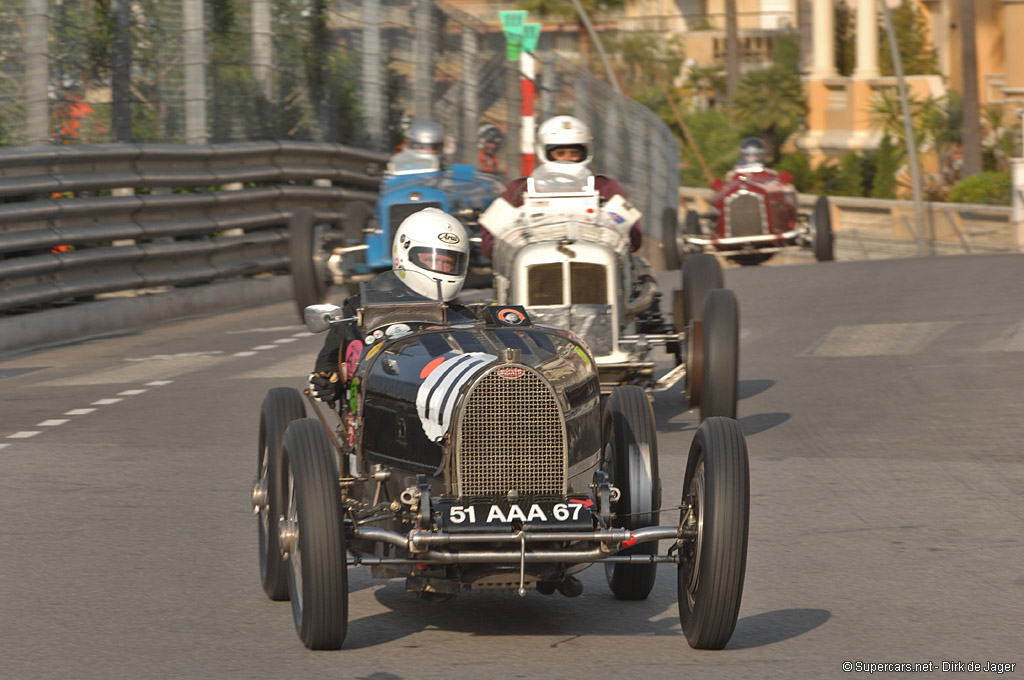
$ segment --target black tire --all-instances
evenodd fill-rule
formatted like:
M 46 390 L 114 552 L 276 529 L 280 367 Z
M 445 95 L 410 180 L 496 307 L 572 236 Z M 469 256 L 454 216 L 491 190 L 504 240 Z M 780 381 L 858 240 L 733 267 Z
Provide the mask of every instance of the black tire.
M 665 266 L 666 270 L 672 271 L 677 270 L 681 267 L 682 259 L 680 250 L 678 216 L 678 210 L 671 208 L 665 208 L 662 214 L 662 243 L 664 251 Z
M 633 529 L 659 524 L 660 486 L 655 422 L 653 411 L 645 391 L 640 386 L 622 386 L 614 389 L 606 401 L 603 422 L 606 461 L 605 467 L 611 478 L 611 483 L 619 489 L 620 497 L 613 507 L 616 517 L 615 526 Z M 615 597 L 622 600 L 641 600 L 647 598 L 655 583 L 657 564 L 613 564 L 605 564 L 607 581 Z M 619 555 L 652 555 L 657 553 L 657 542 L 647 542 L 620 552 Z
M 688 210 L 685 215 L 684 220 L 684 233 L 688 235 L 700 235 L 702 230 L 699 216 L 696 211 Z
M 686 328 L 692 320 L 703 318 L 704 300 L 710 290 L 724 287 L 724 279 L 721 267 L 716 257 L 708 253 L 700 253 L 688 257 L 683 264 L 682 272 L 683 318 L 677 321 L 681 328 Z
M 831 214 L 827 196 L 820 196 L 816 201 L 813 213 L 814 237 L 814 253 L 817 261 L 834 261 L 834 255 L 833 232 L 831 222 Z
M 741 266 L 755 266 L 767 261 L 773 257 L 774 253 L 745 253 L 745 254 L 730 256 L 729 259 L 737 264 Z
M 282 450 L 285 431 L 290 422 L 305 416 L 304 405 L 300 393 L 292 388 L 278 387 L 270 390 L 263 401 L 260 419 L 256 487 L 262 490 L 263 503 L 258 505 L 258 541 L 261 583 L 270 600 L 280 601 L 288 599 L 287 569 L 280 551 L 279 541 L 278 518 L 283 515 L 286 491 L 282 473 Z
M 307 207 L 297 208 L 289 221 L 289 250 L 290 264 L 293 286 L 293 294 L 301 319 L 305 308 L 309 305 L 326 302 L 328 286 L 326 267 L 327 254 L 319 242 L 313 211 Z
M 680 523 L 686 531 L 680 553 L 677 588 L 681 626 L 690 646 L 696 649 L 722 649 L 729 640 L 735 628 L 741 603 L 745 572 L 749 525 L 750 490 L 747 447 L 741 430 L 735 419 L 711 418 L 699 427 L 690 447 L 683 487 L 683 503 L 691 506 L 693 513 L 690 517 L 685 510 Z
M 340 649 L 347 632 L 348 589 L 347 576 L 347 555 L 338 482 L 336 455 L 323 424 L 316 418 L 304 418 L 293 422 L 286 431 L 284 443 L 284 457 L 289 501 L 286 518 L 294 536 L 289 555 L 288 581 L 294 621 L 298 635 L 308 649 Z
M 735 418 L 737 410 L 739 349 L 739 315 L 738 304 L 734 292 L 728 289 L 711 290 L 705 302 L 703 325 L 703 374 L 700 401 L 700 420 L 716 416 Z

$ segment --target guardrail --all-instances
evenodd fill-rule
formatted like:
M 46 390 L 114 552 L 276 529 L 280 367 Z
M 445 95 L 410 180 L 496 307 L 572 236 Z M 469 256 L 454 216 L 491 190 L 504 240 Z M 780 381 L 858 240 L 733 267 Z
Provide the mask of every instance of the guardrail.
M 1016 252 L 1024 250 L 1024 233 L 1019 233 L 1012 220 L 1012 207 L 976 204 L 929 202 L 924 205 L 925 222 L 923 234 L 917 232 L 913 202 L 906 201 L 843 197 L 829 197 L 835 241 L 837 259 L 853 260 L 972 253 Z M 707 210 L 714 192 L 709 189 L 682 187 L 679 192 L 682 209 Z M 799 200 L 802 210 L 811 211 L 817 196 L 801 194 Z
M 190 286 L 224 279 L 288 271 L 287 224 L 292 211 L 299 206 L 312 207 L 319 221 L 342 222 L 348 201 L 376 201 L 379 179 L 367 170 L 371 165 L 384 166 L 386 155 L 334 144 L 284 141 L 207 145 L 122 144 L 0 149 L 0 312 L 23 312 L 106 293 L 164 286 Z

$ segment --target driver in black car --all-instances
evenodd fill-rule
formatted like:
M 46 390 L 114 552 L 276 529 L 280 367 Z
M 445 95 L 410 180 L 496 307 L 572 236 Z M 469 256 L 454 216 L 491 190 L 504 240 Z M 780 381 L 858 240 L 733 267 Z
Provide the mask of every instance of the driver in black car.
M 465 228 L 456 218 L 436 208 L 426 208 L 407 217 L 396 230 L 393 242 L 393 271 L 397 278 L 394 284 L 408 287 L 413 293 L 428 299 L 436 299 L 439 291 L 443 301 L 450 303 L 463 287 L 468 269 L 469 241 Z M 364 349 L 375 340 L 365 338 L 362 330 L 353 322 L 333 324 L 317 357 L 314 369 L 308 380 L 308 389 L 313 397 L 333 407 L 340 397 L 340 392 L 356 369 Z M 345 316 L 354 317 L 360 300 L 357 295 L 346 300 L 343 306 Z M 472 319 L 472 313 L 455 304 L 452 309 Z M 415 275 L 406 276 L 405 271 Z

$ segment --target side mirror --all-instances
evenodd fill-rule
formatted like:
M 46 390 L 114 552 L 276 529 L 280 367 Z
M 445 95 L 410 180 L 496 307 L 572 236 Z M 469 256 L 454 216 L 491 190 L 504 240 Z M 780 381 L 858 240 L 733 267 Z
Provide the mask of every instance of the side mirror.
M 319 333 L 328 329 L 333 321 L 338 321 L 345 320 L 342 316 L 342 309 L 336 305 L 326 304 L 316 304 L 307 306 L 304 310 L 304 318 L 305 324 L 308 330 L 313 333 Z

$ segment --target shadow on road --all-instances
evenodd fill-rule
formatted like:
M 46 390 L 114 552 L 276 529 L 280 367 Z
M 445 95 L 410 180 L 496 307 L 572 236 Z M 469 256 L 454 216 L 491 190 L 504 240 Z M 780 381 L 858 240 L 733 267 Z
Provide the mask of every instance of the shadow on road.
M 746 399 L 757 395 L 768 390 L 775 385 L 775 380 L 740 380 L 738 383 L 738 400 Z
M 832 615 L 827 609 L 787 609 L 769 612 L 742 618 L 738 622 L 734 633 L 726 649 L 731 650 L 748 649 L 776 643 L 793 638 L 808 632 L 824 624 Z
M 744 435 L 748 437 L 773 428 L 786 422 L 791 418 L 791 414 L 787 413 L 763 413 L 740 417 L 738 421 Z

